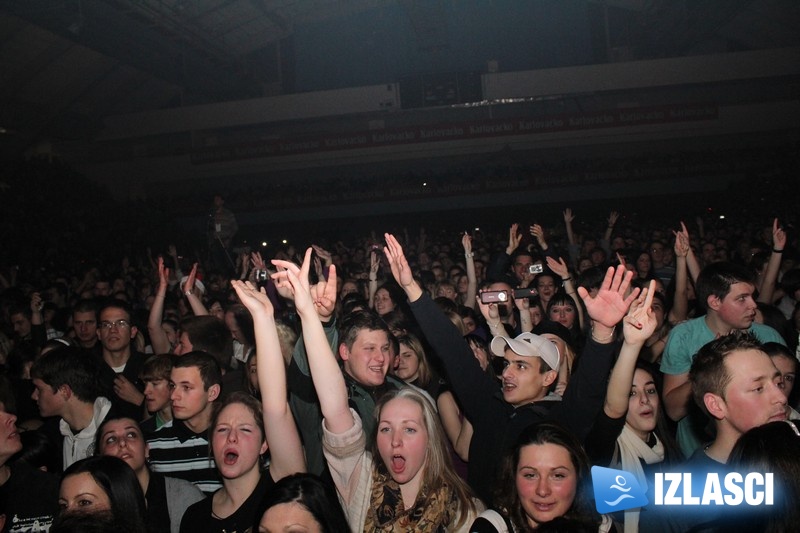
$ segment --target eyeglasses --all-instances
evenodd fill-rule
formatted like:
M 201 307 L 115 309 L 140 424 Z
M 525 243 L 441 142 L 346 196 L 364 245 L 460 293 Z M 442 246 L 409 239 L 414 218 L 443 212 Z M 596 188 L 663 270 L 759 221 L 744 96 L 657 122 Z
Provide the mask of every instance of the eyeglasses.
M 98 324 L 100 328 L 109 330 L 115 327 L 119 329 L 127 328 L 131 326 L 131 323 L 127 320 L 121 319 L 116 321 L 102 321 Z

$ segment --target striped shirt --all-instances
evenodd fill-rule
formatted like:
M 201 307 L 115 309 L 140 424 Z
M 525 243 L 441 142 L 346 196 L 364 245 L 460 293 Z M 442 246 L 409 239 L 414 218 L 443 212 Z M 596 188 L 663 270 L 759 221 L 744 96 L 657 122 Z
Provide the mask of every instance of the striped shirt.
M 147 442 L 150 449 L 150 466 L 151 470 L 167 476 L 184 479 L 194 484 L 204 493 L 208 495 L 221 488 L 221 479 L 210 452 L 209 444 L 206 438 L 206 433 L 194 433 L 181 420 L 173 420 L 149 435 Z

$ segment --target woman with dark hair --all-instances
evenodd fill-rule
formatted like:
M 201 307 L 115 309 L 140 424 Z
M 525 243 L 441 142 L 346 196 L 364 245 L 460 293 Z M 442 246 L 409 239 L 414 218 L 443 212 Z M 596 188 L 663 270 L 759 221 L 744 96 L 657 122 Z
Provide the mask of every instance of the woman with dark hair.
M 65 470 L 60 485 L 58 502 L 63 514 L 74 513 L 88 513 L 110 511 L 117 519 L 124 519 L 129 526 L 128 531 L 145 533 L 147 529 L 145 525 L 147 511 L 143 492 L 134 472 L 124 461 L 116 457 L 106 456 L 94 456 L 75 462 Z
M 650 254 L 647 250 L 643 250 L 632 254 L 634 268 L 636 273 L 635 278 L 646 280 L 653 279 L 656 277 L 653 268 L 653 262 Z
M 787 420 L 768 423 L 749 430 L 739 438 L 729 457 L 728 464 L 733 472 L 774 472 L 774 505 L 762 505 L 754 508 L 749 505 L 746 513 L 731 513 L 723 519 L 717 530 L 721 532 L 734 530 L 738 533 L 779 533 L 797 530 L 800 519 L 800 452 L 800 420 Z
M 244 366 L 255 348 L 255 333 L 254 329 L 253 318 L 247 308 L 241 304 L 233 304 L 226 310 L 224 321 L 233 338 L 233 354 L 235 361 Z
M 304 526 L 306 531 L 313 533 L 346 533 L 350 531 L 344 514 L 335 492 L 318 477 L 312 474 L 298 473 L 284 478 L 276 483 L 261 502 L 252 531 L 264 532 L 283 531 L 289 524 Z
M 674 465 L 683 459 L 677 446 L 666 427 L 657 385 L 658 373 L 648 363 L 637 363 L 638 354 L 657 326 L 657 319 L 651 307 L 655 296 L 654 279 L 633 303 L 623 322 L 623 332 L 624 340 L 616 363 L 609 378 L 603 411 L 599 413 L 592 429 L 585 440 L 587 453 L 594 464 L 621 469 L 631 473 L 638 479 L 640 486 L 647 487 L 653 472 L 662 470 L 665 465 Z M 630 509 L 624 512 L 624 531 L 630 533 L 639 531 L 639 509 Z
M 147 464 L 149 448 L 143 436 L 142 429 L 136 421 L 130 418 L 112 418 L 105 419 L 97 432 L 96 453 L 103 456 L 114 456 L 124 460 L 134 472 L 144 494 L 147 507 L 146 523 L 149 533 L 177 533 L 184 513 L 188 507 L 204 498 L 203 493 L 194 485 L 186 480 L 163 476 L 159 473 L 150 471 Z
M 566 517 L 575 523 L 590 527 L 597 531 L 608 531 L 612 524 L 607 517 L 598 515 L 591 501 L 590 474 L 590 463 L 577 437 L 557 424 L 550 422 L 542 422 L 530 426 L 521 433 L 515 444 L 505 458 L 497 481 L 494 499 L 494 508 L 481 513 L 470 529 L 470 533 L 502 533 L 535 531 L 539 526 L 560 517 Z
M 548 320 L 559 323 L 569 330 L 571 337 L 571 345 L 581 347 L 583 343 L 580 316 L 581 310 L 573 298 L 564 292 L 557 292 L 551 299 L 548 305 L 546 315 Z

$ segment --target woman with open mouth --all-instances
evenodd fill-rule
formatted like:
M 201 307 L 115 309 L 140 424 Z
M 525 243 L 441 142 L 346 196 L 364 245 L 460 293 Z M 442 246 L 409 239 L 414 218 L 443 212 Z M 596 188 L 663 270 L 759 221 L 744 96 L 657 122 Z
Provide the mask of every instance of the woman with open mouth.
M 311 252 L 309 247 L 301 268 L 284 261 L 273 261 L 281 270 L 276 277 L 279 285 L 291 288 L 297 311 L 302 320 L 304 340 L 308 351 L 311 374 L 323 414 L 323 437 L 324 453 L 352 531 L 418 531 L 423 532 L 466 531 L 482 505 L 472 497 L 470 490 L 453 469 L 436 411 L 424 394 L 410 388 L 385 394 L 376 406 L 377 436 L 368 446 L 360 417 L 349 407 L 346 385 L 341 371 L 329 345 L 315 309 L 316 305 L 331 305 L 330 295 L 335 295 L 336 274 L 335 267 L 331 267 L 328 280 L 314 286 L 313 293 L 308 280 Z
M 285 365 L 279 343 L 273 308 L 267 295 L 248 282 L 232 281 L 233 286 L 242 303 L 251 313 L 255 329 L 258 383 L 262 398 L 260 402 L 247 393 L 233 392 L 223 403 L 211 423 L 209 440 L 212 453 L 224 485 L 216 493 L 188 508 L 181 522 L 180 532 L 204 532 L 247 531 L 253 524 L 261 501 L 270 487 L 285 476 L 305 471 L 305 461 L 298 431 L 288 405 Z M 270 450 L 270 465 L 268 470 L 263 469 L 262 457 Z
M 647 487 L 647 478 L 652 479 L 652 472 L 661 470 L 667 465 L 677 465 L 683 458 L 677 445 L 671 437 L 664 424 L 660 398 L 656 383 L 657 373 L 650 365 L 637 359 L 640 352 L 658 326 L 658 319 L 653 309 L 656 281 L 651 281 L 648 288 L 644 289 L 633 303 L 623 322 L 624 339 L 618 359 L 612 371 L 607 388 L 605 404 L 585 442 L 587 452 L 593 464 L 623 469 L 634 474 L 642 487 Z M 624 522 L 625 533 L 639 531 L 639 511 L 631 508 L 618 518 Z

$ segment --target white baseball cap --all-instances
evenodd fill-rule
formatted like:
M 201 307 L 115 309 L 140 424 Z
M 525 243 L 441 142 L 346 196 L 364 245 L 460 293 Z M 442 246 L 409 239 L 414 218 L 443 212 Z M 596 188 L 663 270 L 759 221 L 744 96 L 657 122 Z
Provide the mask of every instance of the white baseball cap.
M 552 370 L 559 371 L 560 357 L 557 347 L 550 340 L 532 333 L 523 333 L 515 338 L 510 338 L 503 336 L 497 336 L 492 339 L 490 347 L 493 354 L 499 357 L 503 357 L 506 347 L 510 348 L 514 353 L 524 357 L 540 357 Z

